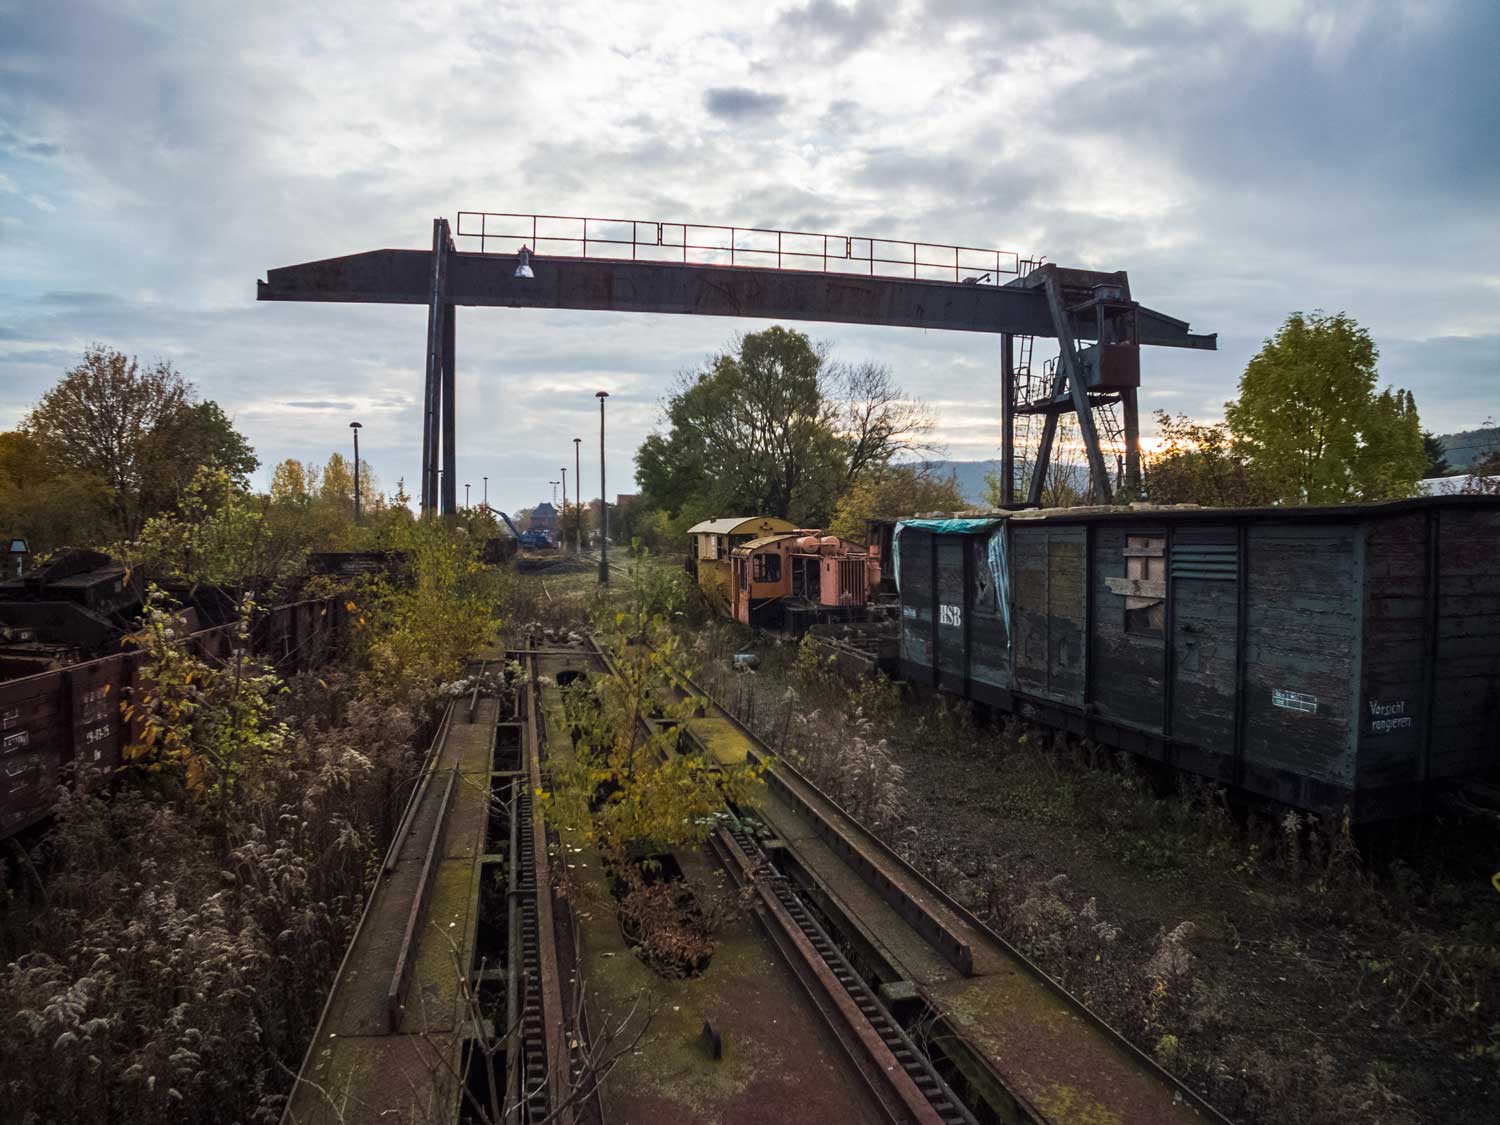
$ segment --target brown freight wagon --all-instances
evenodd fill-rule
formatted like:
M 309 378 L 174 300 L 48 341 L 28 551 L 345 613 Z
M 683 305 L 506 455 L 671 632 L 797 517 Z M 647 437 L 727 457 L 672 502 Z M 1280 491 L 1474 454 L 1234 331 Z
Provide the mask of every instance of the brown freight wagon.
M 1495 774 L 1500 762 L 1500 497 L 1435 497 L 1324 508 L 1208 509 L 1177 507 L 998 513 L 989 518 L 902 521 L 895 549 L 901 596 L 901 664 L 904 676 L 1293 806 L 1368 821 L 1419 811 L 1441 784 Z
M 106 776 L 118 767 L 131 736 L 121 716 L 120 704 L 127 697 L 144 654 L 132 651 L 0 683 L 0 841 L 46 818 L 53 809 L 57 785 Z M 346 615 L 341 598 L 333 597 L 283 605 L 265 612 L 254 622 L 249 648 L 284 674 L 321 665 L 343 633 Z M 207 660 L 228 660 L 244 642 L 235 623 L 189 633 L 181 642 Z

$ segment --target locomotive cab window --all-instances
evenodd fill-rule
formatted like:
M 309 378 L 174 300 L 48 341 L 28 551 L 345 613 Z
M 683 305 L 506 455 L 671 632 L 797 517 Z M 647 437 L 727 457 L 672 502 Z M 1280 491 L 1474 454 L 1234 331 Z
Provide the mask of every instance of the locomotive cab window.
M 1125 579 L 1117 585 L 1113 580 L 1110 586 L 1125 596 L 1124 625 L 1126 634 L 1159 639 L 1164 636 L 1165 614 L 1165 536 L 1128 536 L 1125 550 Z
M 752 559 L 752 581 L 759 583 L 780 581 L 781 575 L 781 559 L 778 554 L 767 552 L 755 554 Z

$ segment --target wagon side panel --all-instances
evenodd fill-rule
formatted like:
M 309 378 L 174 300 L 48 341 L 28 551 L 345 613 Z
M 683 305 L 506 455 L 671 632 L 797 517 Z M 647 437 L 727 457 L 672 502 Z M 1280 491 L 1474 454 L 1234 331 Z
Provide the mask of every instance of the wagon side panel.
M 1346 802 L 1355 780 L 1352 748 L 1349 735 L 1356 692 L 1350 689 L 1357 671 L 1362 576 L 1358 574 L 1360 530 L 1356 525 L 1319 526 L 1290 523 L 1252 525 L 1248 534 L 1245 785 L 1250 790 L 1303 807 L 1335 811 Z
M 47 816 L 53 804 L 54 790 L 72 759 L 72 744 L 69 735 L 65 673 L 53 672 L 0 684 L 0 838 L 6 837 Z
M 1432 519 L 1430 512 L 1414 512 L 1371 520 L 1366 533 L 1365 595 L 1361 643 L 1360 697 L 1358 711 L 1357 784 L 1361 791 L 1362 814 L 1373 811 L 1372 804 L 1387 801 L 1375 793 L 1384 790 L 1398 803 L 1416 804 L 1424 777 L 1423 757 L 1426 740 L 1424 705 L 1431 626 L 1428 603 L 1431 595 L 1430 538 Z
M 1164 640 L 1145 631 L 1127 629 L 1126 597 L 1121 584 L 1127 580 L 1127 542 L 1162 535 L 1160 528 L 1128 528 L 1122 525 L 1101 523 L 1095 532 L 1090 593 L 1094 603 L 1091 626 L 1092 700 L 1101 717 L 1148 732 L 1159 733 L 1162 728 L 1164 667 Z
M 928 532 L 906 527 L 900 534 L 901 611 L 900 632 L 900 649 L 903 677 L 916 683 L 929 684 L 933 682 L 933 613 L 934 599 L 932 557 L 932 537 Z
M 1437 511 L 1437 610 L 1429 774 L 1433 779 L 1493 775 L 1500 767 L 1500 676 L 1500 512 L 1493 508 L 1454 506 Z

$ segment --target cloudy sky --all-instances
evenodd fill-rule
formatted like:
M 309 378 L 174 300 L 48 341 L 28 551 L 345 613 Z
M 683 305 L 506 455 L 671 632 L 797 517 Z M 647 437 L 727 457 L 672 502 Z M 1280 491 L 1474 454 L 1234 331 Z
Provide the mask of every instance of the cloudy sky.
M 1142 407 L 1216 418 L 1249 357 L 1292 309 L 1346 310 L 1375 334 L 1383 379 L 1413 389 L 1426 426 L 1442 433 L 1500 415 L 1500 3 L 1062 0 L 1035 5 L 988 0 L 612 3 L 160 3 L 0 0 L 0 428 L 10 428 L 91 340 L 173 363 L 232 413 L 268 468 L 284 456 L 323 461 L 356 417 L 382 485 L 416 490 L 425 312 L 417 307 L 256 304 L 254 282 L 271 267 L 381 247 L 426 247 L 433 217 L 471 210 L 614 216 L 834 232 L 1011 249 L 1069 265 L 1126 270 L 1141 301 L 1220 335 L 1219 353 L 1153 351 L 1145 357 Z M 672 380 L 757 321 L 464 309 L 459 320 L 459 478 L 513 508 L 548 495 L 576 435 L 597 442 L 596 389 L 611 391 L 610 493 L 629 486 L 634 451 Z M 808 327 L 846 360 L 880 359 L 934 408 L 951 457 L 992 457 L 998 444 L 998 342 L 991 336 L 826 325 Z

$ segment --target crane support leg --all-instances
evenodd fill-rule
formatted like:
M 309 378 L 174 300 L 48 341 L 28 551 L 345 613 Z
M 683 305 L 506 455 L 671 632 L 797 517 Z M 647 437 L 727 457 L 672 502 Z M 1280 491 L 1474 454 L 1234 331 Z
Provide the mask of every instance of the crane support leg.
M 1133 500 L 1141 498 L 1141 464 L 1137 388 L 1131 387 L 1123 390 L 1122 399 L 1125 445 L 1125 472 L 1124 487 L 1128 497 Z
M 455 358 L 456 306 L 450 304 L 444 309 L 443 332 L 442 378 L 443 401 L 442 418 L 443 463 L 441 507 L 444 514 L 453 514 L 456 510 L 456 431 Z
M 1106 504 L 1112 501 L 1112 491 L 1088 398 L 1088 394 L 1077 355 L 1072 327 L 1055 275 L 1049 275 L 1043 283 L 1060 348 L 1059 376 L 1065 375 L 1087 455 L 1093 486 L 1094 498 Z M 1048 428 L 1048 432 L 1056 430 L 1054 421 Z
M 439 476 L 442 442 L 441 418 L 447 396 L 445 351 L 451 351 L 452 306 L 446 302 L 447 278 L 451 240 L 447 219 L 437 218 L 434 223 L 428 298 L 429 310 L 425 370 L 423 420 L 421 503 L 423 514 L 437 509 L 440 504 Z
M 1001 479 L 1001 503 L 1003 507 L 1013 506 L 1015 499 L 1015 424 L 1016 376 L 1014 358 L 1014 335 L 1006 332 L 1001 339 L 1002 375 L 1002 434 Z

